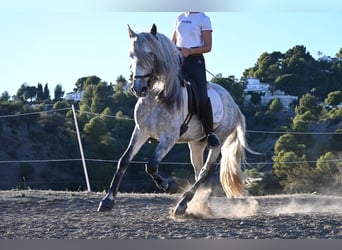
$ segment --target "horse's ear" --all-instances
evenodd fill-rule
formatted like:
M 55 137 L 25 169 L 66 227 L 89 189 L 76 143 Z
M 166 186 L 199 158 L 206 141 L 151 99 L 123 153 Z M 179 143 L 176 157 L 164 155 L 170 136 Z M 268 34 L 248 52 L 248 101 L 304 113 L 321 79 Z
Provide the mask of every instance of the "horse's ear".
M 129 37 L 132 38 L 137 36 L 135 32 L 131 29 L 129 25 L 128 24 L 128 29 Z
M 156 36 L 157 32 L 157 28 L 155 24 L 153 24 L 150 32 L 153 36 Z

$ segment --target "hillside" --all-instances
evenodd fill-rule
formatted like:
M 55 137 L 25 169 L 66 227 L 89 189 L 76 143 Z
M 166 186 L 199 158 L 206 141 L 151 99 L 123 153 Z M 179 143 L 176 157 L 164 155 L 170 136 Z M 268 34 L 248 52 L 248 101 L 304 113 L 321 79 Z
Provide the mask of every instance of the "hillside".
M 18 122 L 23 118 L 18 117 L 16 123 L 2 118 L 0 134 L 3 142 L 0 152 L 0 189 L 27 188 L 27 187 L 43 189 L 65 189 L 72 190 L 85 189 L 85 181 L 76 136 L 71 121 L 65 120 L 60 127 L 54 122 L 55 126 L 50 127 L 38 120 L 28 124 L 24 121 Z M 282 133 L 271 133 L 275 131 L 281 131 L 281 127 L 288 126 L 295 115 L 293 111 L 287 112 L 270 112 L 253 118 L 247 117 L 247 137 L 249 145 L 255 150 L 263 155 L 256 158 L 250 158 L 248 162 L 261 164 L 271 162 L 275 143 Z M 124 191 L 155 192 L 159 191 L 146 173 L 143 164 L 133 164 L 127 172 L 121 189 Z M 102 164 L 98 162 L 87 162 L 92 188 L 103 190 L 109 182 L 115 169 L 115 163 Z M 190 163 L 176 168 L 174 165 L 162 166 L 160 171 L 166 176 L 173 176 L 182 185 L 187 185 L 193 181 L 193 171 Z M 167 162 L 189 162 L 189 153 L 186 145 L 177 145 L 167 156 L 163 161 Z M 317 133 L 314 137 L 315 145 L 312 150 L 312 154 L 317 155 L 323 145 L 328 145 L 332 135 L 322 136 Z M 341 124 L 332 124 L 328 122 L 323 122 L 312 126 L 312 131 L 335 131 Z M 97 154 L 92 155 L 91 150 L 94 145 L 89 145 L 88 141 L 83 137 L 85 153 L 86 158 L 103 159 L 101 155 Z M 142 150 L 141 154 L 146 160 L 155 146 L 147 144 Z M 123 149 L 112 160 L 117 161 L 128 141 L 130 134 L 128 132 L 124 142 L 119 146 Z M 272 170 L 272 164 L 266 164 L 261 171 L 267 172 Z M 117 144 L 105 146 L 105 150 L 110 152 Z M 104 172 L 99 174 L 100 166 Z M 69 123 L 70 128 L 64 126 Z
M 67 181 L 72 182 L 75 177 L 72 176 L 73 170 L 67 168 L 67 166 L 71 166 L 71 162 L 58 162 L 57 159 L 78 159 L 76 137 L 72 140 L 66 140 L 66 137 L 61 134 L 56 134 L 56 131 L 47 132 L 41 124 L 35 122 L 29 125 L 22 123 L 15 123 L 15 125 L 4 119 L 0 121 L 1 125 L 1 134 L 2 146 L 0 150 L 0 189 L 25 188 L 28 186 L 43 188 L 52 188 L 62 184 Z M 80 162 L 73 162 L 72 165 L 81 168 Z

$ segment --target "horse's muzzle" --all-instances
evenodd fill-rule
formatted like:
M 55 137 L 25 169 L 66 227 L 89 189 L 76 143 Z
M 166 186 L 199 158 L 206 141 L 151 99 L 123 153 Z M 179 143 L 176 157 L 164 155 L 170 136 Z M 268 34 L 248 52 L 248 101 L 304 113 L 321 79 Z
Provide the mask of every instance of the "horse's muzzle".
M 131 90 L 135 96 L 140 97 L 145 97 L 147 95 L 148 91 L 148 86 L 147 82 L 143 79 L 136 79 L 133 81 L 133 85 L 131 89 Z
M 147 87 L 146 89 L 144 88 L 143 90 L 139 91 L 135 91 L 135 89 L 133 88 L 131 88 L 132 93 L 137 97 L 139 98 L 140 97 L 145 97 L 147 94 Z

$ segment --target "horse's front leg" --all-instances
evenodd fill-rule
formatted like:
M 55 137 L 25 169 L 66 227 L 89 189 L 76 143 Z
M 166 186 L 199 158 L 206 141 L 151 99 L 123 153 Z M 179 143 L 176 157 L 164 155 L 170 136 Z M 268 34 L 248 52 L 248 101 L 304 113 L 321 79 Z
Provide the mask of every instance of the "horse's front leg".
M 176 192 L 177 187 L 175 181 L 171 178 L 165 178 L 160 175 L 158 171 L 159 168 L 159 164 L 161 161 L 172 148 L 175 145 L 176 141 L 174 137 L 169 136 L 167 137 L 161 138 L 151 158 L 147 164 L 146 165 L 146 171 L 152 178 L 156 184 L 157 187 L 165 191 L 165 192 L 172 193 Z
M 129 145 L 124 153 L 118 161 L 116 173 L 114 175 L 110 186 L 106 195 L 99 204 L 98 211 L 108 211 L 112 209 L 114 205 L 114 197 L 116 197 L 121 181 L 130 163 L 130 162 L 137 153 L 141 147 L 146 141 L 147 139 L 145 135 L 141 133 L 141 132 L 136 126 L 131 138 Z

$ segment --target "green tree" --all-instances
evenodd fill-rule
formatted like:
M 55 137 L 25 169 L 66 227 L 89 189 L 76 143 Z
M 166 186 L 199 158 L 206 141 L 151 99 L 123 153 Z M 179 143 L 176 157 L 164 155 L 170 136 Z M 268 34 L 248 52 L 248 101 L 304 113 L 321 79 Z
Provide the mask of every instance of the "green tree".
M 279 180 L 280 183 L 283 187 L 282 182 L 284 180 L 286 180 L 291 170 L 297 166 L 298 166 L 300 159 L 300 158 L 295 152 L 291 151 L 282 151 L 277 154 L 277 155 L 273 157 L 274 164 L 273 167 L 273 171 Z
M 90 76 L 84 77 L 82 77 L 77 80 L 75 84 L 76 87 L 74 89 L 75 92 L 84 90 L 87 86 L 92 85 L 97 85 L 101 80 L 100 78 L 94 75 Z
M 8 91 L 4 91 L 1 95 L 0 98 L 0 102 L 5 102 L 9 101 L 10 97 Z
M 283 106 L 279 99 L 278 98 L 274 98 L 276 99 L 273 99 L 269 106 L 269 110 L 273 111 L 274 112 L 278 112 L 282 110 Z
M 282 62 L 283 70 L 283 74 L 290 74 L 294 75 L 297 79 L 293 89 L 289 89 L 289 94 L 297 96 L 301 96 L 309 91 L 315 87 L 316 87 L 317 83 L 321 78 L 320 77 L 322 74 L 319 64 L 310 54 L 303 45 L 297 45 L 285 52 L 283 61 Z
M 54 90 L 54 100 L 57 101 L 62 99 L 64 95 L 65 91 L 63 91 L 62 86 L 61 84 L 57 84 Z
M 324 100 L 326 104 L 331 105 L 337 105 L 341 103 L 342 103 L 342 92 L 341 90 L 337 90 L 337 91 L 330 92 L 325 100 Z
M 84 88 L 82 98 L 80 102 L 80 110 L 82 111 L 86 111 L 90 112 L 90 108 L 92 104 L 92 100 L 94 95 L 94 86 L 92 85 L 88 85 L 88 86 Z
M 287 133 L 279 137 L 275 144 L 274 149 L 274 151 L 276 155 L 280 154 L 281 151 L 287 152 L 290 151 L 295 151 L 296 153 L 298 146 L 298 142 L 294 135 L 292 134 Z
M 338 53 L 336 53 L 336 57 L 341 58 L 342 58 L 342 48 L 340 48 Z
M 295 74 L 288 73 L 290 74 L 284 74 L 276 78 L 274 84 L 274 88 L 280 90 L 281 90 L 288 94 L 294 95 L 296 96 L 299 92 L 298 86 L 302 85 L 301 84 L 300 81 L 301 81 L 299 77 Z
M 23 83 L 17 91 L 16 96 L 16 100 L 20 101 L 24 101 L 25 100 L 24 95 L 25 90 L 26 92 L 27 83 Z
M 43 100 L 44 98 L 43 92 L 43 88 L 41 83 L 38 83 L 37 88 L 37 101 L 39 102 Z
M 128 84 L 129 84 L 127 80 L 121 75 L 117 77 L 115 87 L 115 92 L 124 92 L 126 88 L 127 90 L 128 88 Z
M 44 87 L 43 96 L 43 100 L 50 100 L 50 93 L 47 82 Z
M 89 122 L 86 124 L 85 125 L 83 131 L 91 143 L 97 143 L 101 141 L 104 135 L 105 136 L 108 132 L 105 123 L 101 118 L 96 116 L 96 117 L 91 118 Z
M 106 126 L 109 131 L 113 129 L 115 126 L 116 121 L 115 117 L 109 107 L 107 107 L 107 109 L 106 107 L 102 113 L 101 112 L 100 118 L 104 121 Z
M 290 134 L 284 134 L 278 139 L 275 145 L 274 150 L 275 154 L 272 158 L 274 162 L 273 167 L 273 172 L 281 186 L 282 186 L 284 190 L 289 191 L 294 189 L 291 183 L 296 177 L 299 172 L 308 170 L 309 166 L 305 161 L 307 160 L 306 152 L 307 152 L 306 146 L 298 142 L 294 135 Z
M 33 98 L 35 98 L 37 94 L 37 88 L 33 86 L 26 86 L 26 88 L 24 90 L 23 96 L 25 100 L 30 99 L 30 102 L 32 102 Z
M 300 98 L 299 103 L 295 110 L 296 114 L 303 114 L 308 111 L 310 111 L 312 115 L 316 117 L 316 119 L 318 119 L 322 109 L 318 102 L 318 98 L 315 97 L 308 93 L 305 94 L 305 95 Z
M 292 48 L 286 51 L 284 55 L 283 66 L 285 75 L 286 73 L 295 74 L 299 75 L 304 73 L 303 70 L 304 68 L 305 70 L 306 62 L 315 61 L 315 60 L 306 49 L 306 47 L 302 45 L 297 45 Z
M 118 111 L 115 116 L 115 126 L 113 129 L 113 133 L 115 137 L 115 138 L 120 139 L 118 138 L 127 140 L 130 136 L 133 130 L 134 126 L 134 122 L 122 113 L 122 111 Z
M 295 167 L 291 169 L 287 172 L 287 177 L 280 183 L 283 187 L 285 192 L 292 193 L 311 193 L 315 191 L 317 191 L 317 182 L 320 180 L 317 180 L 316 176 L 312 168 L 305 162 L 301 162 Z
M 309 126 L 313 121 L 317 121 L 317 119 L 315 116 L 314 117 L 310 111 L 307 111 L 303 114 L 298 114 L 293 118 L 292 125 L 293 130 L 297 131 L 301 131 L 303 132 L 308 130 Z
M 339 173 L 335 159 L 336 158 L 332 152 L 328 152 L 323 155 L 320 156 L 316 163 L 316 169 L 319 173 L 321 175 L 327 180 L 326 184 L 328 184 L 330 180 L 334 178 L 335 175 Z
M 91 112 L 97 113 L 101 113 L 105 108 L 109 106 L 109 101 L 110 103 L 113 93 L 113 87 L 105 82 L 100 82 L 92 89 L 94 89 L 93 93 L 92 102 L 90 106 L 91 108 Z
M 63 100 L 58 100 L 60 101 L 55 102 L 53 106 L 54 111 L 55 110 L 62 110 L 58 112 L 60 113 L 63 114 L 65 114 L 69 111 L 68 110 L 70 110 L 70 105 L 67 101 Z M 63 110 L 60 109 L 69 109 L 67 110 Z
M 284 55 L 280 52 L 276 51 L 276 52 L 269 53 L 265 52 L 261 54 L 261 55 L 258 59 L 256 69 L 253 74 L 253 77 L 258 78 L 262 82 L 270 83 L 270 84 L 274 83 L 275 79 L 281 75 L 282 75 L 282 63 L 283 57 Z
M 303 114 L 297 114 L 294 118 L 292 122 L 292 127 L 294 131 L 302 132 L 309 131 L 310 129 L 310 125 L 314 123 L 312 122 L 317 122 L 318 120 L 317 116 L 313 115 L 311 111 L 307 111 Z M 297 135 L 296 134 L 297 141 L 302 144 L 304 144 L 308 147 L 313 146 L 315 142 L 315 140 L 312 134 L 308 134 L 302 133 Z

